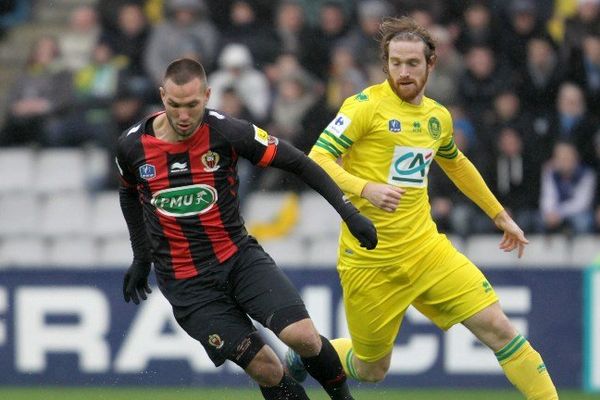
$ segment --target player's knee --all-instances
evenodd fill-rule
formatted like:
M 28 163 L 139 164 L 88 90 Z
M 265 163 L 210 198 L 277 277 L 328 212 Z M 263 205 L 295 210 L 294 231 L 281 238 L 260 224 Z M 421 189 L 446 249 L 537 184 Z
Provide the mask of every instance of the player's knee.
M 376 364 L 374 365 L 369 365 L 359 369 L 358 373 L 361 381 L 372 383 L 377 383 L 383 381 L 387 373 L 387 369 L 384 365 Z
M 297 353 L 304 357 L 312 357 L 318 355 L 321 349 L 322 344 L 320 335 L 309 318 L 304 320 L 299 321 L 285 328 L 280 334 L 280 338 Z
M 284 374 L 283 367 L 276 355 L 270 347 L 264 346 L 255 356 L 245 370 L 248 375 L 260 385 L 266 387 L 271 387 L 279 384 Z

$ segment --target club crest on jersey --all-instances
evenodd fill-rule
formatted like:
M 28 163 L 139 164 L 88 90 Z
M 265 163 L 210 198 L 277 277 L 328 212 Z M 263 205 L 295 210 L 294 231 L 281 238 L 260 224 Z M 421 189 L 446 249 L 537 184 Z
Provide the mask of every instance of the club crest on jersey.
M 224 343 L 224 342 L 220 337 L 218 334 L 210 334 L 208 340 L 209 344 L 217 349 L 221 349 L 223 347 Z
M 209 150 L 208 152 L 204 153 L 201 157 L 201 162 L 202 162 L 204 166 L 204 170 L 207 172 L 213 172 L 219 169 L 221 165 L 218 165 L 220 158 L 219 154 L 215 152 Z
M 156 176 L 156 169 L 154 165 L 150 164 L 145 164 L 139 167 L 139 174 L 141 178 L 145 180 L 149 180 L 155 178 Z
M 393 119 L 388 121 L 388 130 L 391 132 L 396 133 L 401 131 L 401 125 L 400 121 L 396 120 L 397 119 Z
M 435 117 L 431 117 L 428 122 L 428 130 L 432 138 L 437 140 L 441 135 L 441 124 L 439 120 Z

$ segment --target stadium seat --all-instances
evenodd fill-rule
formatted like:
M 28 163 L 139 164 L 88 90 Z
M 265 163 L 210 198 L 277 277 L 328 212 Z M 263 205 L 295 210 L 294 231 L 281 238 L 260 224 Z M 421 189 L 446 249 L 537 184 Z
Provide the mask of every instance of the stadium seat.
M 89 194 L 82 192 L 77 193 L 67 193 L 53 194 L 48 197 L 41 208 L 40 233 L 49 237 L 73 234 L 88 234 L 90 231 L 90 205 Z
M 474 263 L 481 268 L 489 268 L 514 265 L 518 259 L 516 253 L 506 253 L 499 249 L 498 246 L 502 238 L 502 235 L 473 235 L 467 239 L 464 254 Z
M 322 197 L 318 193 L 308 192 L 302 194 L 300 201 L 300 217 L 298 227 L 296 232 L 302 237 L 315 241 L 319 241 L 323 238 L 338 237 L 340 230 L 341 219 L 333 207 Z
M 573 238 L 571 247 L 570 262 L 574 267 L 584 267 L 590 265 L 592 262 L 600 257 L 600 235 L 580 235 Z
M 310 241 L 308 252 L 308 265 L 316 267 L 335 269 L 337 262 L 338 236 L 324 237 L 320 238 L 322 239 Z
M 92 201 L 91 224 L 91 232 L 97 237 L 107 237 L 115 235 L 127 235 L 127 227 L 120 208 L 119 201 L 119 196 L 117 191 L 105 191 L 97 194 Z
M 242 216 L 243 216 L 247 225 L 258 222 L 268 222 L 275 219 L 280 209 L 288 194 L 284 192 L 252 192 L 241 203 Z
M 31 192 L 16 192 L 10 193 L 6 192 L 0 196 L 0 237 L 5 236 L 9 236 L 25 234 L 33 234 L 37 232 L 39 221 L 38 215 L 39 211 L 37 196 Z
M 126 269 L 131 263 L 133 256 L 128 235 L 118 235 L 100 241 L 98 252 L 98 266 L 103 267 Z
M 552 267 L 564 267 L 569 265 L 570 257 L 569 244 L 565 236 L 556 234 L 557 235 L 528 235 L 529 244 L 525 247 L 525 253 L 519 264 L 531 267 L 539 267 L 543 268 Z
M 18 236 L 14 236 L 0 241 L 0 266 L 5 267 L 25 267 L 44 266 L 48 260 L 48 250 L 46 241 L 43 238 L 26 236 L 22 237 Z
M 282 239 L 274 239 L 261 241 L 261 244 L 267 253 L 274 259 L 278 266 L 284 268 L 288 267 L 293 268 L 303 267 L 307 266 L 307 253 L 303 242 L 300 238 L 293 236 Z
M 15 193 L 15 191 L 28 191 L 32 189 L 34 177 L 39 172 L 35 171 L 35 151 L 28 148 L 6 148 L 0 150 L 0 194 L 9 193 Z
M 46 193 L 53 193 L 68 190 L 81 190 L 85 188 L 86 184 L 86 177 L 91 167 L 89 160 L 85 160 L 85 154 L 82 150 L 76 149 L 53 149 L 40 151 L 35 173 L 35 182 L 34 186 L 38 191 Z
M 64 236 L 51 240 L 49 248 L 49 255 L 47 263 L 49 267 L 60 268 L 65 267 L 69 268 L 73 267 L 78 268 L 89 268 L 95 265 L 97 258 L 95 242 L 92 238 L 83 236 Z

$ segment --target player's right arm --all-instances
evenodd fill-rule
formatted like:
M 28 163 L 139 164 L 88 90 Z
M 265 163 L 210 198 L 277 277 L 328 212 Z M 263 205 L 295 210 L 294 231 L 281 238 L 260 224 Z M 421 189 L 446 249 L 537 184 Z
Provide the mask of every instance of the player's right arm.
M 342 155 L 349 151 L 356 141 L 369 131 L 370 110 L 367 105 L 354 98 L 350 98 L 345 101 L 337 115 L 323 131 L 308 156 L 322 167 L 341 189 L 343 192 L 356 195 L 366 199 L 375 206 L 389 212 L 395 211 L 405 190 L 401 188 L 384 183 L 374 182 L 354 175 L 344 169 L 337 161 Z
M 142 207 L 139 199 L 139 195 L 135 183 L 135 176 L 131 171 L 127 158 L 123 149 L 123 141 L 120 139 L 117 149 L 116 163 L 120 174 L 120 181 L 119 194 L 120 206 L 128 228 L 132 250 L 134 255 L 133 260 L 129 268 L 124 277 L 123 284 L 123 294 L 126 302 L 133 300 L 134 304 L 139 304 L 139 296 L 144 300 L 147 298 L 146 293 L 151 293 L 147 278 L 149 274 L 151 266 L 151 262 L 149 246 L 144 224 Z
M 343 192 L 357 195 L 368 200 L 373 205 L 385 211 L 391 212 L 395 211 L 405 190 L 399 187 L 383 183 L 372 182 L 353 175 L 341 167 L 331 153 L 323 153 L 313 148 L 308 156 L 323 168 L 342 190 Z

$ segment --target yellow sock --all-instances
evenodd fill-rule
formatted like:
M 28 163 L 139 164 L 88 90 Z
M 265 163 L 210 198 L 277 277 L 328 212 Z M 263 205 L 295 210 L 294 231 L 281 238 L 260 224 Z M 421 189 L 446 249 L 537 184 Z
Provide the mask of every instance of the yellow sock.
M 558 394 L 544 363 L 539 353 L 535 351 L 526 339 L 522 335 L 518 335 L 495 354 L 506 376 L 513 385 L 529 400 L 558 400 Z
M 360 380 L 357 374 L 353 364 L 353 352 L 351 339 L 347 338 L 337 338 L 330 341 L 337 353 L 339 357 L 345 373 L 349 377 L 351 377 L 356 380 Z

